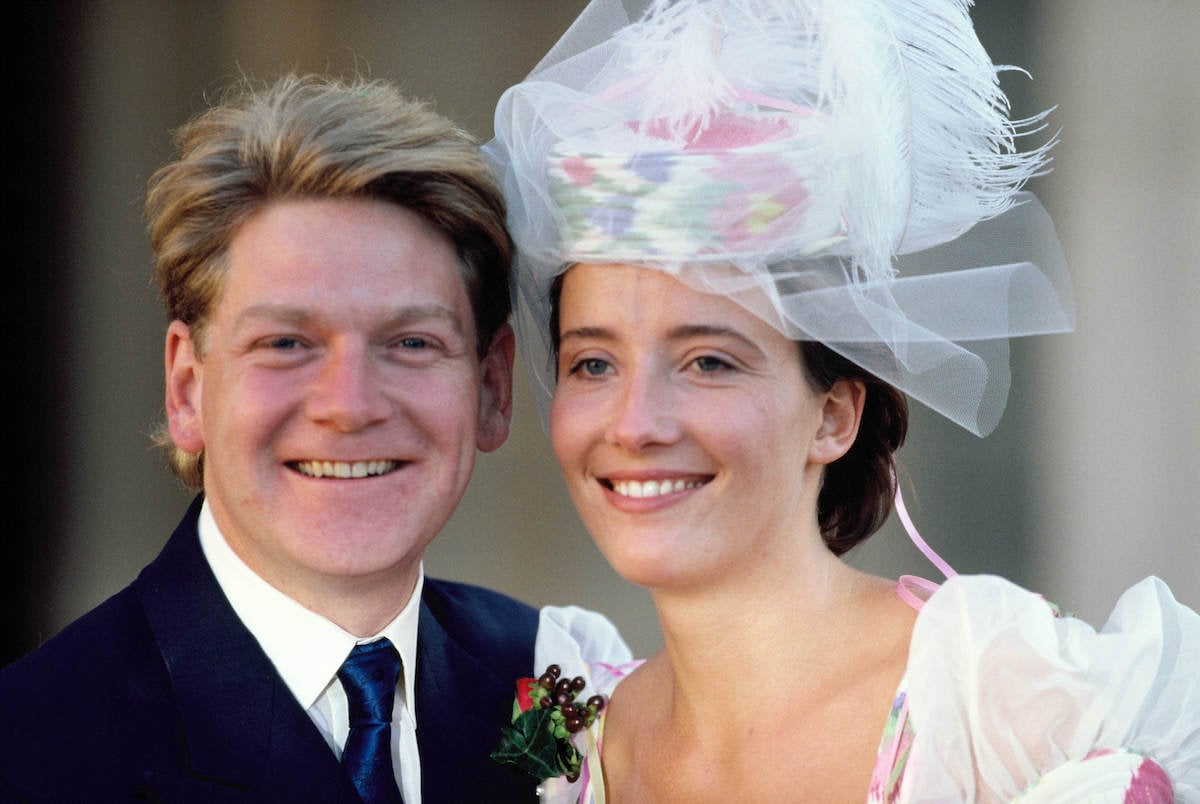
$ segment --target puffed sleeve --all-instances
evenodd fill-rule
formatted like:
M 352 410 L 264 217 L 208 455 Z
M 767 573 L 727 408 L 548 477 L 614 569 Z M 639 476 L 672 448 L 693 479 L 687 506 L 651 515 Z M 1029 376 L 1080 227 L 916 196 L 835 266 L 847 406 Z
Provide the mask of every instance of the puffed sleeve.
M 620 665 L 632 661 L 632 653 L 613 624 L 601 614 L 574 606 L 559 607 L 549 606 L 540 609 L 539 624 L 535 645 L 534 676 L 541 674 L 550 663 L 558 664 L 567 677 L 580 675 L 590 679 L 593 674 L 591 665 Z
M 1019 801 L 1025 804 L 1059 801 L 1170 802 L 1200 802 L 1200 616 L 1176 601 L 1163 581 L 1150 577 L 1126 591 L 1100 631 L 1072 617 L 1061 617 L 1040 597 L 996 576 L 959 576 L 945 583 L 925 604 L 914 629 L 905 684 L 915 736 L 899 798 L 907 802 Z
M 583 676 L 588 683 L 586 695 L 599 694 L 609 696 L 621 680 L 639 665 L 613 625 L 601 615 L 575 607 L 547 607 L 542 609 L 535 649 L 535 673 L 540 674 L 551 663 L 558 664 L 566 677 Z M 569 783 L 564 776 L 546 780 L 538 787 L 541 804 L 568 804 L 602 802 L 603 796 L 597 739 L 602 720 L 571 738 L 585 759 L 580 778 Z

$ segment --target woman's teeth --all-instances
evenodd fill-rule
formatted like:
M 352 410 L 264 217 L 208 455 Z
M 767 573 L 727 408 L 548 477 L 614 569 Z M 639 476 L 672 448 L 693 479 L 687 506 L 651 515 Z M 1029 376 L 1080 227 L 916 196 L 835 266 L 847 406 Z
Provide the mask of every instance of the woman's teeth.
M 629 480 L 612 481 L 612 487 L 615 492 L 625 497 L 638 498 L 656 497 L 687 489 L 699 487 L 706 482 L 701 480 L 666 479 L 645 481 Z

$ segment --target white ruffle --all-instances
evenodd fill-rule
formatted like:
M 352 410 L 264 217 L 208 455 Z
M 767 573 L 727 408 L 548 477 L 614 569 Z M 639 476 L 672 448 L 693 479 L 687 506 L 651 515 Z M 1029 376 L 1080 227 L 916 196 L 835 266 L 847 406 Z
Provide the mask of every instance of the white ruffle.
M 535 645 L 533 675 L 540 675 L 550 663 L 559 665 L 565 677 L 582 676 L 589 681 L 589 689 L 593 688 L 591 681 L 594 672 L 592 665 L 620 665 L 632 660 L 632 653 L 613 624 L 604 616 L 596 612 L 574 606 L 559 607 L 547 606 L 540 610 L 538 630 Z
M 549 664 L 559 664 L 565 677 L 582 676 L 587 682 L 585 696 L 596 694 L 608 696 L 619 682 L 636 664 L 629 649 L 611 622 L 597 613 L 576 607 L 546 607 L 541 610 L 538 633 L 535 645 L 535 673 L 541 674 Z M 595 737 L 598 726 L 576 735 L 576 747 L 587 757 L 592 768 L 574 783 L 568 783 L 564 777 L 546 780 L 539 789 L 542 804 L 575 804 L 585 794 L 588 801 L 596 801 L 596 793 L 587 782 L 593 767 L 599 774 L 599 760 L 595 746 Z
M 1163 581 L 1149 577 L 1124 593 L 1106 624 L 1098 631 L 1079 619 L 1056 617 L 1044 599 L 996 576 L 959 576 L 946 582 L 925 604 L 914 629 L 905 684 L 915 736 L 899 800 L 906 802 L 1010 801 L 1031 790 L 1048 773 L 1068 765 L 1084 779 L 1089 763 L 1079 761 L 1097 750 L 1114 749 L 1140 755 L 1160 764 L 1171 780 L 1177 802 L 1200 802 L 1200 616 L 1176 601 Z M 1051 788 L 1047 784 L 1035 800 L 1078 800 L 1079 787 L 1061 799 L 1043 797 Z M 1105 762 L 1091 764 L 1099 772 Z

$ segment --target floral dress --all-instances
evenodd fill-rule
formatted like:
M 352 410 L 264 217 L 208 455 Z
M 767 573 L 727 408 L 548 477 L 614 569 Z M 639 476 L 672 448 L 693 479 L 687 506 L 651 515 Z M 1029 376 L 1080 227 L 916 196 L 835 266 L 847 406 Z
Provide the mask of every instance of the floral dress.
M 931 591 L 926 601 L 902 578 L 897 591 L 920 610 L 913 632 L 906 670 L 884 724 L 871 783 L 864 796 L 867 804 L 1004 801 L 1031 804 L 1084 801 L 1099 804 L 1159 804 L 1200 801 L 1200 615 L 1175 601 L 1165 583 L 1148 577 L 1124 593 L 1106 624 L 1099 631 L 1073 617 L 1065 617 L 1039 596 L 995 576 L 956 576 Z M 541 786 L 542 801 L 557 804 L 605 804 L 600 765 L 604 717 L 575 740 L 587 757 L 577 782 L 551 778 Z M 593 689 L 608 695 L 638 663 L 587 663 L 564 631 L 561 640 L 547 640 L 546 650 L 572 655 Z

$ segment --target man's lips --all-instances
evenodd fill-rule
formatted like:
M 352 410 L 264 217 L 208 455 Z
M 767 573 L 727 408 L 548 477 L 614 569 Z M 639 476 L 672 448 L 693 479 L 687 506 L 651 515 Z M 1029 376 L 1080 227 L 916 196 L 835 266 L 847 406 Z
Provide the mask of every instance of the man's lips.
M 309 477 L 347 479 L 372 477 L 388 474 L 402 467 L 406 462 L 387 459 L 374 459 L 362 461 L 343 461 L 313 460 L 293 461 L 286 463 L 291 469 Z
M 688 475 L 690 476 L 668 477 L 642 480 L 626 478 L 600 478 L 601 484 L 620 496 L 639 499 L 656 497 L 700 487 L 710 482 L 713 476 Z

